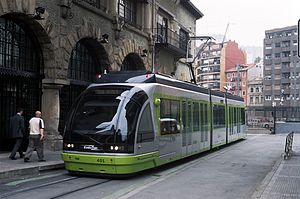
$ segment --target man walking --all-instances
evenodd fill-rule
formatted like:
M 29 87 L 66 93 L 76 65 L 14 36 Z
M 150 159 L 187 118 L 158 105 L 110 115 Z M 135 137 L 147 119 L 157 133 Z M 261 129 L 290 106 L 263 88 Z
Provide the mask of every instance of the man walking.
M 16 160 L 15 156 L 17 152 L 18 151 L 20 155 L 20 158 L 23 158 L 23 152 L 21 148 L 21 145 L 24 134 L 25 129 L 24 124 L 24 119 L 22 115 L 23 114 L 23 110 L 22 108 L 18 108 L 17 110 L 17 114 L 10 118 L 10 122 L 9 126 L 11 133 L 12 138 L 16 139 L 15 140 L 15 144 L 13 149 L 9 157 L 12 160 Z
M 38 159 L 40 162 L 45 161 L 44 158 L 43 148 L 44 130 L 44 122 L 42 118 L 41 117 L 42 113 L 40 111 L 36 111 L 35 113 L 35 117 L 31 118 L 29 122 L 30 131 L 29 140 L 29 145 L 24 158 L 24 162 L 28 162 L 34 150 L 36 149 L 38 157 Z

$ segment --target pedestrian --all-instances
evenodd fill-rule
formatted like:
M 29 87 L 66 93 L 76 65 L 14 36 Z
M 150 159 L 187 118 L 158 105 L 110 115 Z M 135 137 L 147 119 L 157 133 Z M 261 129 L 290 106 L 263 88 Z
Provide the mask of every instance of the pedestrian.
M 35 117 L 31 118 L 29 122 L 30 133 L 29 136 L 29 145 L 26 152 L 24 159 L 24 162 L 28 162 L 34 150 L 36 150 L 38 157 L 38 161 L 42 162 L 47 160 L 44 159 L 43 147 L 44 133 L 44 122 L 42 118 L 41 117 L 42 113 L 40 111 L 36 111 L 35 113 Z
M 24 108 L 18 108 L 17 110 L 17 114 L 11 117 L 10 120 L 9 128 L 11 133 L 11 136 L 14 140 L 15 138 L 15 144 L 11 153 L 9 157 L 12 160 L 16 160 L 15 156 L 18 151 L 21 159 L 22 158 L 24 157 L 23 152 L 21 146 L 23 138 L 25 131 L 24 119 L 22 115 L 24 110 L 22 109 Z

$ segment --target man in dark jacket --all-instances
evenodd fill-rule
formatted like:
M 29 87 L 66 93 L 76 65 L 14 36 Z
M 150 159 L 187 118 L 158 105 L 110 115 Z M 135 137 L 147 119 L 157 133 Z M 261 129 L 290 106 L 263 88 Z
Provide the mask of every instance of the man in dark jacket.
M 24 119 L 22 115 L 23 114 L 23 110 L 24 109 L 20 108 L 17 110 L 17 114 L 10 118 L 10 127 L 11 137 L 15 139 L 15 144 L 13 149 L 9 157 L 12 160 L 16 160 L 15 156 L 17 152 L 18 151 L 20 155 L 20 158 L 24 158 L 22 157 L 24 156 L 21 148 L 21 145 L 25 129 L 24 124 Z

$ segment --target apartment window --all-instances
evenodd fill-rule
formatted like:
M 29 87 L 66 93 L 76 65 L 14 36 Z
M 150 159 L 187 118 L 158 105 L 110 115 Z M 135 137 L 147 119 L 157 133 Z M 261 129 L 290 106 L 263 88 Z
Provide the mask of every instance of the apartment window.
M 271 95 L 266 95 L 265 98 L 266 101 L 270 101 L 272 99 Z
M 250 100 L 250 104 L 253 104 L 253 97 L 251 95 Z
M 290 57 L 291 55 L 290 51 L 286 51 L 282 52 L 282 57 Z
M 293 56 L 297 56 L 297 51 L 293 51 Z
M 290 41 L 283 41 L 282 43 L 282 47 L 290 47 Z
M 168 19 L 158 14 L 157 17 L 157 39 L 159 43 L 167 43 L 167 37 L 168 23 Z M 206 59 L 204 62 L 206 63 Z
M 243 96 L 246 96 L 244 95 L 246 94 L 244 90 L 242 93 Z
M 266 49 L 272 49 L 272 45 L 270 44 L 266 44 L 265 50 Z
M 261 98 L 260 103 L 263 103 L 264 99 L 262 95 Z
M 298 44 L 297 40 L 293 40 L 293 45 L 295 46 L 299 45 Z
M 180 29 L 179 34 L 179 40 L 180 38 L 179 43 L 179 47 L 185 51 L 187 50 L 187 44 L 189 39 L 189 35 L 188 32 L 187 32 L 182 29 Z
M 255 104 L 258 104 L 259 103 L 259 99 L 258 95 L 255 99 Z
M 256 88 L 256 92 L 259 92 L 259 88 L 257 86 Z
M 289 68 L 290 66 L 290 62 L 283 62 L 282 65 L 282 67 L 286 67 Z
M 136 23 L 137 3 L 135 0 L 118 0 L 118 13 L 120 17 L 124 19 L 127 23 L 134 25 L 136 25 Z
M 271 54 L 267 54 L 265 57 L 266 60 L 267 58 L 267 60 L 272 58 Z
M 275 43 L 275 48 L 277 48 L 281 47 L 281 44 L 279 43 Z
M 275 57 L 274 55 L 275 58 L 280 58 L 280 53 L 275 53 Z
M 252 94 L 254 91 L 254 90 L 251 86 L 250 91 Z

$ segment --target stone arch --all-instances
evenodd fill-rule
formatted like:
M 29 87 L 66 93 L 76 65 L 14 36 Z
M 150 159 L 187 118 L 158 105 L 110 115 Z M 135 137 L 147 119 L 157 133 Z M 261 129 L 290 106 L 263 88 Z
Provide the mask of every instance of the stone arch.
M 54 53 L 59 46 L 54 44 L 59 42 L 58 36 L 56 32 L 52 23 L 49 18 L 49 14 L 46 10 L 43 15 L 44 19 L 39 21 L 32 19 L 35 13 L 36 4 L 36 0 L 0 0 L 0 17 L 8 17 L 26 25 L 26 26 L 34 35 L 37 40 L 42 52 L 43 63 L 45 78 L 48 79 L 56 78 L 57 76 L 54 69 L 58 65 L 58 59 Z
M 69 70 L 68 69 L 68 65 L 71 54 L 73 49 L 77 42 L 78 42 L 83 39 L 91 39 L 96 41 L 97 43 L 98 44 L 93 47 L 99 46 L 97 47 L 101 47 L 98 50 L 98 54 L 102 56 L 101 59 L 102 65 L 104 66 L 104 69 L 110 70 L 109 64 L 109 60 L 107 52 L 106 47 L 100 43 L 101 37 L 101 31 L 99 27 L 92 22 L 93 21 L 84 17 L 80 25 L 75 27 L 66 37 L 62 39 L 64 41 L 60 42 L 60 46 L 63 50 L 64 59 L 62 65 L 65 71 Z M 98 56 L 97 59 L 100 59 Z
M 112 69 L 116 71 L 121 70 L 121 67 L 124 60 L 126 56 L 132 53 L 133 54 L 135 54 L 139 56 L 143 54 L 143 50 L 148 49 L 148 48 L 141 44 L 137 41 L 133 39 L 131 40 L 125 40 L 125 41 L 121 43 L 120 47 L 114 49 L 115 51 L 114 55 L 109 56 L 109 57 L 113 57 L 113 60 L 111 60 Z M 150 70 L 151 68 L 150 64 L 150 60 L 149 56 L 147 56 L 140 59 L 142 60 L 146 70 Z
M 141 57 L 136 53 L 129 53 L 124 59 L 121 65 L 121 70 L 145 70 L 145 66 Z

